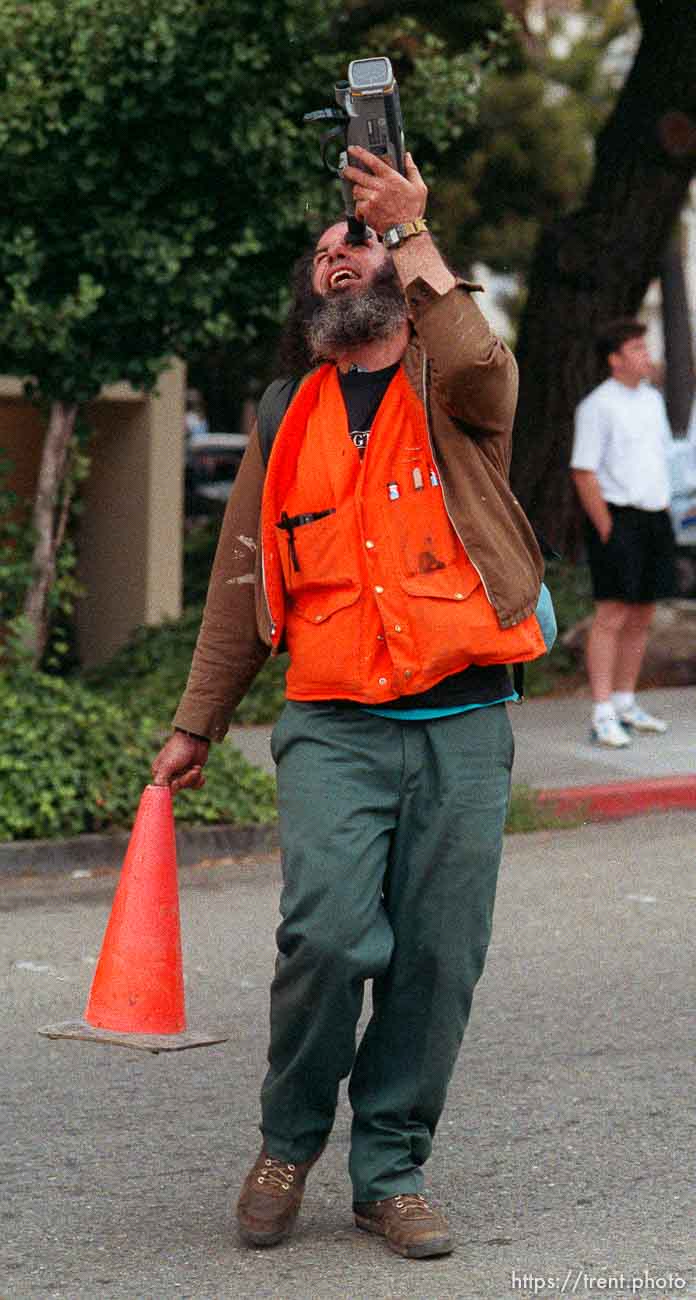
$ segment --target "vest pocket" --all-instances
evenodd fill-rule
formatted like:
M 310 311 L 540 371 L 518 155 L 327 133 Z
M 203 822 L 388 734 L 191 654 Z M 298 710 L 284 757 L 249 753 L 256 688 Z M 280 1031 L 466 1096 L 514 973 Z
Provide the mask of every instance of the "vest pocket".
M 512 628 L 501 629 L 494 609 L 488 601 L 482 582 L 473 566 L 467 563 L 467 567 L 463 566 L 401 579 L 401 586 L 411 599 L 406 613 L 410 617 L 413 636 L 423 661 L 430 669 L 444 675 L 460 670 L 472 663 L 481 665 L 507 663 L 533 659 L 544 653 L 544 645 L 536 618 L 533 614 Z
M 495 624 L 495 616 L 484 594 L 480 578 L 472 566 L 468 565 L 452 565 L 444 569 L 400 578 L 400 584 L 407 597 L 406 614 L 421 663 L 431 672 L 443 676 L 463 670 L 476 660 L 482 644 L 489 648 L 491 624 Z
M 403 589 L 412 596 L 448 601 L 462 602 L 479 587 L 481 581 L 478 574 L 471 564 L 465 569 L 454 566 L 401 578 L 400 583 Z
M 284 509 L 279 520 L 275 526 L 286 534 L 289 557 L 292 568 L 296 573 L 300 573 L 300 566 L 295 539 L 297 530 L 319 522 L 324 519 L 336 513 L 335 508 L 331 507 L 317 512 L 312 512 L 291 516 Z
M 420 575 L 427 576 L 444 570 L 455 563 L 457 555 L 457 539 L 444 508 L 441 490 L 429 484 L 419 491 L 408 491 L 399 499 L 388 501 L 382 505 L 382 516 L 400 574 L 407 578 Z
M 341 609 L 347 608 L 358 600 L 361 588 L 354 584 L 349 587 L 335 588 L 310 588 L 292 597 L 292 609 L 295 614 L 310 623 L 321 624 Z
M 310 622 L 320 623 L 338 610 L 352 604 L 359 596 L 361 587 L 351 570 L 351 546 L 346 531 L 345 511 L 332 509 L 328 511 L 307 512 L 289 516 L 284 512 L 278 525 L 280 558 L 285 588 L 291 608 L 302 618 Z

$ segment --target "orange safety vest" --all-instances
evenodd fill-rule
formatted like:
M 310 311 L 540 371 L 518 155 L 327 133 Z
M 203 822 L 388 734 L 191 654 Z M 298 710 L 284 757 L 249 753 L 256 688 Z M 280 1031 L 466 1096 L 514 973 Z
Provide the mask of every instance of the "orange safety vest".
M 348 434 L 347 414 L 335 366 L 327 363 L 309 376 L 292 401 L 276 435 L 267 470 L 262 504 L 261 531 L 264 588 L 271 617 L 272 643 L 276 653 L 285 637 L 290 657 L 286 693 L 291 700 L 348 699 L 372 705 L 425 690 L 447 676 L 471 666 L 530 661 L 545 653 L 544 641 L 535 614 L 503 630 L 481 581 L 448 517 L 422 405 L 400 367 L 391 382 L 379 408 L 362 461 Z

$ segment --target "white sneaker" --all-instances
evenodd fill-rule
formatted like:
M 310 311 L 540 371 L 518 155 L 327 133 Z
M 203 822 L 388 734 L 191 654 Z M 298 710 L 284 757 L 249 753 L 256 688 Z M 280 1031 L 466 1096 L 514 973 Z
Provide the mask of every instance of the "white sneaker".
M 664 734 L 667 730 L 669 725 L 663 720 L 651 715 L 636 704 L 619 714 L 619 721 L 622 726 L 639 732 Z
M 622 748 L 631 744 L 631 737 L 615 717 L 610 716 L 597 721 L 593 725 L 591 729 L 591 738 L 595 743 L 612 748 Z

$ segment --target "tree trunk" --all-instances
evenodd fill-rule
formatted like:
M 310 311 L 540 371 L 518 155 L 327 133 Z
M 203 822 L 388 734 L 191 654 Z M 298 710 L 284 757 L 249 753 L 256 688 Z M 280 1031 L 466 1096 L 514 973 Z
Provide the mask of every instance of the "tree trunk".
M 32 520 L 36 540 L 32 564 L 32 581 L 26 596 L 23 613 L 26 621 L 26 641 L 33 667 L 39 667 L 46 645 L 48 630 L 48 598 L 56 575 L 56 557 L 65 527 L 66 502 L 61 500 L 61 489 L 65 476 L 69 445 L 73 433 L 78 406 L 55 401 L 51 406 L 39 471 Z
M 670 424 L 676 437 L 684 435 L 688 428 L 694 392 L 693 332 L 691 327 L 687 286 L 684 265 L 682 224 L 678 223 L 667 244 L 661 262 L 660 273 L 665 351 L 665 397 Z
M 683 0 L 645 0 L 637 4 L 644 34 L 637 56 L 614 110 L 597 140 L 595 169 L 583 208 L 548 227 L 539 239 L 531 271 L 528 300 L 521 325 L 517 355 L 520 366 L 520 388 L 512 466 L 513 486 L 534 524 L 562 552 L 567 553 L 574 540 L 575 498 L 568 470 L 575 405 L 604 377 L 594 352 L 594 337 L 602 322 L 638 311 L 650 281 L 659 273 L 660 258 L 686 198 L 696 163 L 696 8 Z

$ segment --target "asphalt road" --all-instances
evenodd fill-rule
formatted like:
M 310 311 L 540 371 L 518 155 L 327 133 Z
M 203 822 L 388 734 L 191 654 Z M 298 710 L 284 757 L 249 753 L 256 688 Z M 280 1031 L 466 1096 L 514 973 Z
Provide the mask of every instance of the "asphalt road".
M 127 1049 L 43 1040 L 36 1027 L 81 1015 L 108 913 L 114 880 L 49 879 L 2 885 L 0 1120 L 0 1295 L 3 1300 L 211 1300 L 510 1300 L 523 1295 L 660 1295 L 696 1297 L 694 1042 L 696 997 L 693 956 L 696 838 L 693 814 L 673 813 L 577 830 L 511 837 L 506 846 L 493 943 L 429 1170 L 430 1188 L 451 1218 L 459 1249 L 448 1259 L 410 1263 L 391 1254 L 381 1241 L 353 1230 L 346 1167 L 349 1115 L 344 1100 L 330 1146 L 311 1177 L 300 1222 L 290 1243 L 266 1252 L 239 1247 L 231 1221 L 231 1205 L 258 1143 L 256 1098 L 266 1048 L 267 988 L 272 969 L 278 871 L 273 859 L 182 871 L 181 897 L 190 1028 L 229 1030 L 228 1045 L 154 1057 Z

